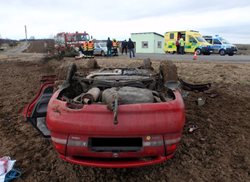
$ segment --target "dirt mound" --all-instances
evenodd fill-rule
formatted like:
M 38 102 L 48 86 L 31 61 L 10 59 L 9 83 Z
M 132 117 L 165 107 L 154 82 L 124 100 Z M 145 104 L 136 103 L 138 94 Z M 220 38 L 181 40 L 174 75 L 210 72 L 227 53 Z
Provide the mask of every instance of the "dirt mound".
M 30 44 L 27 50 L 26 50 L 23 52 L 30 53 L 48 53 L 48 51 L 53 52 L 54 50 L 54 45 L 55 43 L 53 39 L 48 39 L 44 40 L 39 40 L 29 41 L 29 45 Z
M 250 55 L 250 45 L 248 44 L 236 44 L 236 45 L 238 49 L 238 50 L 237 54 L 244 55 Z
M 178 71 L 179 77 L 190 82 L 199 83 L 212 82 L 214 91 L 219 95 L 212 98 L 210 93 L 199 93 L 189 92 L 188 96 L 185 100 L 186 110 L 186 122 L 182 139 L 180 145 L 174 158 L 162 164 L 147 167 L 131 169 L 107 169 L 91 168 L 70 164 L 58 158 L 57 154 L 49 140 L 43 139 L 37 131 L 28 123 L 24 122 L 21 113 L 23 107 L 31 100 L 38 90 L 40 77 L 47 74 L 54 74 L 60 66 L 69 62 L 77 62 L 73 59 L 67 59 L 59 61 L 53 60 L 45 63 L 37 60 L 31 62 L 13 61 L 0 61 L 0 156 L 8 155 L 17 160 L 16 167 L 22 171 L 22 177 L 16 181 L 32 182 L 37 181 L 156 181 L 250 181 L 250 160 L 249 156 L 250 150 L 250 101 L 249 91 L 250 89 L 250 64 L 204 63 L 199 62 L 193 63 L 177 62 Z M 141 60 L 111 59 L 97 59 L 99 66 L 124 66 L 128 65 L 141 64 Z M 206 103 L 202 106 L 198 106 L 196 103 L 198 97 L 204 98 Z M 194 124 L 199 128 L 192 133 L 188 132 L 189 126 Z M 160 62 L 154 61 L 152 67 L 159 67 Z M 78 64 L 83 64 L 84 60 L 80 60 Z

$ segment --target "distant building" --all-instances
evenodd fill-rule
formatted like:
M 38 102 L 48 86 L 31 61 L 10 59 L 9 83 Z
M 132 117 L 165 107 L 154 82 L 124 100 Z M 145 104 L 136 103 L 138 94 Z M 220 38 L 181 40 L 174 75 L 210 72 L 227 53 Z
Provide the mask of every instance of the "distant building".
M 164 36 L 160 34 L 153 32 L 145 32 L 143 33 L 131 33 L 131 38 L 134 43 L 135 41 L 135 45 L 136 53 L 164 53 L 163 46 L 164 48 Z

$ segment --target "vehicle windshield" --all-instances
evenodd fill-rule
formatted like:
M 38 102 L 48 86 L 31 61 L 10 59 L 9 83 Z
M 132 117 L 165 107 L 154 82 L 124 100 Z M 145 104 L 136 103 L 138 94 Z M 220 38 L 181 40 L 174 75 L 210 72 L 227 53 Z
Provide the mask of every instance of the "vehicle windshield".
M 220 38 L 220 40 L 222 43 L 223 44 L 230 44 L 226 39 L 222 38 Z
M 86 41 L 90 40 L 89 35 L 87 34 L 77 34 L 77 41 Z
M 196 39 L 200 42 L 206 42 L 206 40 L 204 38 L 200 37 L 196 37 Z

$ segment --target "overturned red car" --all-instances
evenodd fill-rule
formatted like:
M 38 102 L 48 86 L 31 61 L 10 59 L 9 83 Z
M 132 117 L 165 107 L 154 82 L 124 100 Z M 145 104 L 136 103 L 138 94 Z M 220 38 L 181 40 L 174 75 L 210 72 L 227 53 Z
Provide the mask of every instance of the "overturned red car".
M 54 85 L 55 77 L 51 76 L 43 77 L 41 86 L 39 92 L 31 103 L 27 105 L 24 111 L 24 115 L 30 123 L 46 137 L 50 137 L 54 146 L 60 157 L 66 161 L 86 166 L 117 168 L 124 168 L 145 166 L 160 163 L 172 157 L 181 139 L 182 132 L 185 121 L 184 104 L 179 89 L 169 88 L 166 82 L 173 83 L 170 76 L 162 70 L 157 72 L 150 67 L 144 66 L 136 68 L 105 68 L 93 70 L 87 74 L 79 73 L 75 64 L 71 64 L 68 70 L 67 77 L 58 90 L 54 91 Z

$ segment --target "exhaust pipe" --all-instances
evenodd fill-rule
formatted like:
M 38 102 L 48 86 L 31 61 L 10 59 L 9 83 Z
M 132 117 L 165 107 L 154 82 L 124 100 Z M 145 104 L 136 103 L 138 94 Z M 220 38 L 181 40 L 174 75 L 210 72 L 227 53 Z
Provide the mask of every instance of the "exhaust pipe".
M 91 104 L 96 101 L 97 101 L 97 100 L 99 97 L 100 93 L 100 89 L 96 87 L 91 88 L 90 91 L 89 89 L 87 93 L 83 93 L 73 99 L 74 102 L 79 103 L 87 104 Z
M 81 99 L 84 104 L 90 104 L 96 101 L 98 98 L 100 94 L 100 89 L 96 87 L 92 88 L 87 92 L 87 93 L 83 95 Z

